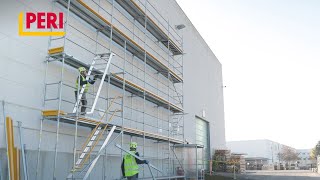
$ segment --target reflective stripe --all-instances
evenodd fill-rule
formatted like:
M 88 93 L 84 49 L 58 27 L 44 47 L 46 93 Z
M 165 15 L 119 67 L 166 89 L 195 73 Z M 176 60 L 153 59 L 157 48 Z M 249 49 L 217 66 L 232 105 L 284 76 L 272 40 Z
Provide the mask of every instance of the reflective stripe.
M 124 157 L 124 166 L 125 176 L 128 177 L 133 176 L 138 173 L 139 173 L 139 167 L 137 163 L 136 162 L 135 157 L 131 156 L 133 155 L 127 154 Z M 129 151 L 134 154 L 136 153 L 133 151 Z
M 84 92 L 88 92 L 89 86 L 89 82 L 86 83 L 88 84 L 86 84 Z M 80 74 L 80 78 L 81 78 L 83 82 L 84 81 L 87 79 L 81 75 Z M 76 88 L 78 91 L 78 80 L 79 78 L 77 78 L 76 81 Z M 79 87 L 80 88 L 79 91 L 80 91 L 82 87 Z

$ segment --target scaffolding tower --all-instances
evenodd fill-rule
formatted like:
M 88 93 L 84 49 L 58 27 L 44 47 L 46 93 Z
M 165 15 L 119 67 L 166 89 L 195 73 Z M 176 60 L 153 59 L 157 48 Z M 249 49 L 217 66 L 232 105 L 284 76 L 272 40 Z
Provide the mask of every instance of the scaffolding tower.
M 175 152 L 173 145 L 184 144 L 183 75 L 183 38 L 167 20 L 163 18 L 153 5 L 149 1 L 117 0 L 53 0 L 52 5 L 52 11 L 65 11 L 64 30 L 66 35 L 62 37 L 50 37 L 48 44 L 48 55 L 46 61 L 44 109 L 43 117 L 40 121 L 40 136 L 38 150 L 36 178 L 40 176 L 42 144 L 44 134 L 45 122 L 56 121 L 56 125 L 53 168 L 52 175 L 54 180 L 57 179 L 57 170 L 61 123 L 74 124 L 74 142 L 73 152 L 74 160 L 72 166 L 76 165 L 76 160 L 79 155 L 77 149 L 83 145 L 83 139 L 78 132 L 81 127 L 95 129 L 99 123 L 106 124 L 111 115 L 115 119 L 109 123 L 109 127 L 101 126 L 107 130 L 111 130 L 111 126 L 117 126 L 114 130 L 120 137 L 121 148 L 125 146 L 125 136 L 130 137 L 130 141 L 137 140 L 142 141 L 141 152 L 142 157 L 149 159 L 162 170 L 162 173 L 156 172 L 155 176 L 159 179 L 163 178 L 170 179 L 185 178 L 185 174 L 179 174 L 178 170 L 183 170 L 183 153 Z M 102 53 L 113 53 L 117 57 L 111 62 L 110 73 L 101 81 L 105 81 L 102 93 L 98 95 L 98 103 L 92 114 L 84 116 L 77 112 L 71 113 L 75 103 L 73 91 L 75 91 L 74 82 L 78 74 L 75 70 L 80 67 L 90 68 L 90 62 L 96 55 Z M 122 158 L 124 154 L 112 154 L 105 150 L 103 161 L 103 168 L 107 167 L 107 156 L 114 156 Z M 115 109 L 109 111 L 104 119 L 98 120 L 112 101 Z M 92 103 L 90 99 L 97 93 L 97 89 L 94 85 L 88 93 L 88 101 Z M 151 177 L 144 168 L 140 173 L 140 177 L 145 178 Z M 99 70 L 93 69 L 91 75 L 102 74 Z M 102 170 L 102 176 L 105 180 L 108 176 Z M 118 109 L 122 109 L 120 113 L 115 113 Z M 156 152 L 149 153 L 156 148 Z

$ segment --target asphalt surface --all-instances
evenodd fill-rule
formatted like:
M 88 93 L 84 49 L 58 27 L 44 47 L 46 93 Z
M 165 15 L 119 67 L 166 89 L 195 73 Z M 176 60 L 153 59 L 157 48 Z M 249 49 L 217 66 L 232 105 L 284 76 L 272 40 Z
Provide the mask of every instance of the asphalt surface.
M 283 170 L 281 171 L 247 171 L 245 174 L 237 175 L 237 179 L 242 180 L 320 180 L 320 174 L 315 173 L 310 171 L 311 170 Z

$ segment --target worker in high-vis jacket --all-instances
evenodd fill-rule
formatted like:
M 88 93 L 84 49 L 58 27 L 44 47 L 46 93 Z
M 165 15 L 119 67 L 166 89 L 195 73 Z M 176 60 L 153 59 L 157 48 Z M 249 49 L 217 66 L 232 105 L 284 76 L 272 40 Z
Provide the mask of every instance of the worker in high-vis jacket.
M 125 177 L 129 180 L 134 180 L 138 179 L 139 168 L 138 164 L 146 164 L 150 163 L 146 160 L 140 160 L 131 155 L 132 154 L 127 153 L 123 158 L 122 165 L 121 164 L 122 173 L 123 177 Z M 135 156 L 139 156 L 139 153 L 136 151 L 137 147 L 137 143 L 135 142 L 131 142 L 130 145 L 130 151 L 131 153 L 137 155 Z
M 96 79 L 95 76 L 93 80 L 89 78 L 90 79 L 86 80 L 87 74 L 87 70 L 83 67 L 79 67 L 78 69 L 80 74 L 76 80 L 76 86 L 75 97 L 77 101 L 78 99 L 78 95 L 81 90 L 82 86 L 85 85 L 85 88 L 81 98 L 81 105 L 82 103 L 81 110 L 81 114 L 85 114 L 86 110 L 87 101 L 86 96 L 86 94 L 88 91 L 90 84 L 94 84 Z M 80 81 L 80 86 L 79 83 L 79 79 Z

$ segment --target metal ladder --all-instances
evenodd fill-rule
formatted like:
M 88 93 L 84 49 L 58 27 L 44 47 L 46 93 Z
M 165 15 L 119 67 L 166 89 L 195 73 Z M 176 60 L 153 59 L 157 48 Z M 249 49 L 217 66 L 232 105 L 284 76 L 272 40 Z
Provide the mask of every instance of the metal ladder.
M 89 142 L 85 147 L 85 149 L 81 154 L 76 164 L 69 174 L 67 178 L 68 179 L 87 179 L 90 174 L 96 163 L 103 151 L 103 150 L 106 146 L 116 127 L 117 126 L 113 126 L 109 132 L 107 137 L 106 137 L 104 141 L 98 140 L 100 141 L 93 141 L 95 140 L 89 141 Z M 98 136 L 94 135 L 93 135 L 91 139 L 92 139 Z M 99 148 L 95 148 L 92 146 L 100 146 Z M 104 142 L 101 144 L 97 145 L 98 142 Z M 89 161 L 88 162 L 89 158 L 93 159 Z M 101 130 L 97 130 L 95 132 L 99 131 Z M 91 145 L 94 144 L 96 145 Z M 96 154 L 91 154 L 94 153 Z
M 100 122 L 96 126 L 92 131 L 90 135 L 83 146 L 79 157 L 71 171 L 68 176 L 67 179 L 85 179 L 88 177 L 96 162 L 100 156 L 102 151 L 106 146 L 108 142 L 116 127 L 117 126 L 113 126 L 109 132 L 106 138 L 102 138 L 108 126 L 108 124 L 104 124 Z M 117 111 L 114 111 L 108 121 L 109 122 L 111 121 Z M 95 156 L 94 160 L 88 162 L 91 157 Z
M 181 133 L 178 132 L 182 131 L 183 126 L 182 126 L 180 122 L 181 122 L 182 118 L 182 116 L 178 117 L 174 117 L 172 118 L 171 127 L 171 135 L 176 136 L 180 135 Z
M 103 115 L 100 119 L 96 126 L 91 132 L 86 141 L 79 152 L 80 152 L 80 154 L 71 171 L 67 177 L 67 179 L 87 179 L 96 163 L 101 154 L 103 149 L 107 146 L 108 142 L 116 127 L 117 126 L 113 126 L 109 132 L 106 138 L 103 138 L 104 134 L 105 133 L 108 126 L 108 123 L 110 123 L 114 116 L 116 112 L 121 112 L 121 110 L 114 110 L 109 118 L 106 123 L 102 123 L 103 118 L 111 111 L 109 111 L 116 99 L 121 98 L 121 96 L 118 96 L 111 101 L 107 109 L 105 110 Z M 95 157 L 92 161 L 88 162 L 94 155 Z
M 98 90 L 94 95 L 94 99 L 93 104 L 91 107 L 88 108 L 92 109 L 88 112 L 85 113 L 87 114 L 91 114 L 94 112 L 101 90 L 103 86 L 104 81 L 108 72 L 113 56 L 115 56 L 115 54 L 113 53 L 105 53 L 101 54 L 98 54 L 94 57 L 90 67 L 87 74 L 86 79 L 88 81 L 93 71 L 98 72 L 99 72 L 99 75 L 102 75 Z M 79 107 L 80 101 L 85 90 L 86 84 L 85 84 L 80 88 L 78 89 L 79 91 L 76 102 L 74 106 L 73 111 L 72 113 L 76 113 Z

